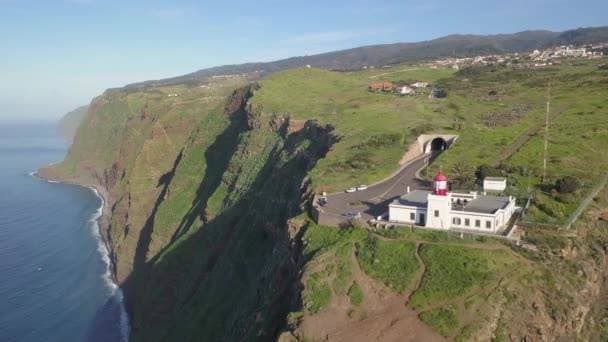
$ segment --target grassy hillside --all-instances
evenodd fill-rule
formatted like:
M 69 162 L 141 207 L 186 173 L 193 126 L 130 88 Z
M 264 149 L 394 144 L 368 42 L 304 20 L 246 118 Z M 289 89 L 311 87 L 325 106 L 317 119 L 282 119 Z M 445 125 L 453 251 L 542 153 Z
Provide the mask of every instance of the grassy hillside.
M 393 172 L 407 147 L 419 134 L 434 132 L 460 135 L 458 142 L 431 165 L 430 175 L 441 167 L 455 182 L 455 188 L 475 188 L 475 170 L 484 165 L 491 166 L 490 173 L 509 177 L 509 192 L 519 198 L 522 205 L 531 192 L 536 195 L 530 218 L 536 221 L 560 223 L 575 209 L 577 201 L 602 177 L 598 170 L 608 170 L 608 153 L 598 153 L 598 148 L 608 143 L 607 124 L 608 100 L 604 95 L 608 73 L 598 68 L 602 61 L 566 60 L 563 65 L 543 68 L 520 68 L 516 66 L 494 66 L 470 68 L 455 73 L 450 69 L 431 69 L 405 65 L 384 71 L 378 70 L 340 73 L 314 69 L 300 69 L 274 74 L 261 82 L 262 88 L 254 95 L 253 103 L 266 112 L 288 113 L 297 119 L 311 118 L 334 125 L 341 140 L 310 174 L 317 190 L 339 190 L 358 184 L 368 184 L 384 178 Z M 433 83 L 447 90 L 447 99 L 428 99 L 429 90 L 423 90 L 411 97 L 401 97 L 393 94 L 368 92 L 366 87 L 372 80 L 409 81 L 419 80 Z M 551 101 L 547 177 L 542 183 L 543 130 L 545 119 L 548 83 L 551 83 Z M 581 180 L 582 186 L 576 193 L 563 196 L 554 193 L 551 185 L 562 176 L 572 176 Z
M 277 113 L 288 113 L 296 120 L 314 118 L 323 123 L 329 123 L 335 126 L 341 140 L 313 171 L 311 176 L 316 187 L 332 190 L 339 190 L 354 184 L 363 184 L 378 180 L 394 172 L 408 144 L 416 138 L 420 131 L 428 131 L 450 125 L 453 119 L 435 111 L 438 104 L 434 101 L 425 101 L 425 96 L 409 97 L 401 97 L 385 93 L 371 93 L 367 89 L 372 77 L 383 71 L 345 73 L 331 72 L 318 69 L 298 69 L 275 74 L 260 82 L 261 88 L 255 95 L 252 103 L 266 112 Z M 406 71 L 392 73 L 381 79 L 398 80 L 418 80 L 432 82 L 451 75 L 451 69 L 421 69 L 410 66 L 404 66 L 397 69 Z
M 608 215 L 608 190 L 604 190 L 596 199 L 592 207 L 578 224 L 576 233 L 537 228 L 529 233 L 541 250 L 532 252 L 510 246 L 498 240 L 459 236 L 436 232 L 412 231 L 405 229 L 374 234 L 358 228 L 339 230 L 310 224 L 304 238 L 307 245 L 304 255 L 308 258 L 302 278 L 303 291 L 302 302 L 290 316 L 290 337 L 299 340 L 316 340 L 326 335 L 317 335 L 323 324 L 318 322 L 338 317 L 344 309 L 352 327 L 363 326 L 389 334 L 391 327 L 397 323 L 383 325 L 381 312 L 375 311 L 380 303 L 373 302 L 378 293 L 368 287 L 361 290 L 360 281 L 352 270 L 359 267 L 371 278 L 385 285 L 388 291 L 405 294 L 394 299 L 415 309 L 420 320 L 445 337 L 456 341 L 489 340 L 505 341 L 522 339 L 543 340 L 574 339 L 599 341 L 606 333 L 605 311 L 608 304 L 601 297 L 606 293 L 601 279 L 606 262 L 606 254 L 602 250 L 608 241 L 606 217 L 598 220 L 599 215 Z M 340 337 L 344 323 L 335 318 L 336 325 L 330 333 Z M 353 302 L 351 292 L 344 289 L 358 288 L 357 300 Z M 400 317 L 405 324 L 417 325 L 411 318 Z M 354 260 L 348 257 L 353 250 L 358 257 Z M 366 301 L 373 304 L 366 306 L 359 304 Z
M 93 101 L 64 162 L 42 171 L 43 175 L 100 187 L 106 199 L 105 235 L 112 250 L 116 276 L 124 287 L 133 324 L 132 341 L 247 340 L 271 340 L 285 325 L 305 337 L 315 326 L 337 316 L 351 331 L 406 315 L 416 327 L 429 327 L 443 336 L 464 340 L 514 336 L 541 339 L 583 337 L 596 330 L 603 308 L 589 305 L 602 295 L 599 285 L 605 261 L 602 214 L 588 214 L 575 234 L 546 228 L 531 230 L 526 238 L 540 248 L 537 254 L 487 239 L 464 239 L 439 233 L 398 230 L 379 235 L 360 229 L 339 230 L 315 225 L 303 213 L 313 190 L 339 190 L 352 185 L 377 181 L 394 172 L 408 145 L 422 132 L 440 132 L 460 135 L 458 142 L 431 166 L 432 172 L 440 166 L 460 187 L 475 187 L 475 168 L 509 177 L 509 192 L 524 200 L 532 189 L 534 199 L 529 219 L 542 222 L 562 223 L 600 177 L 598 171 L 607 169 L 608 117 L 605 91 L 608 74 L 597 67 L 602 61 L 565 60 L 561 66 L 525 70 L 514 66 L 485 67 L 458 71 L 403 65 L 385 70 L 334 72 L 311 68 L 288 70 L 249 85 L 247 78 L 223 78 L 204 85 L 185 85 L 108 91 Z M 428 99 L 429 88 L 409 98 L 366 90 L 371 80 L 426 81 L 447 89 L 447 99 Z M 553 84 L 548 173 L 545 183 L 540 180 L 541 133 L 549 80 Z M 561 193 L 553 184 L 564 175 L 580 180 L 580 188 Z M 604 193 L 591 204 L 597 212 L 608 206 Z

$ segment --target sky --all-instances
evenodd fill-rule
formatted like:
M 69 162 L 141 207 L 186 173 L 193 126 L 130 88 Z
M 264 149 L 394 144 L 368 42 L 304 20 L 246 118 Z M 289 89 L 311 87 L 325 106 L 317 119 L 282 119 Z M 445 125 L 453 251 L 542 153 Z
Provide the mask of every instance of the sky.
M 373 44 L 427 40 L 454 33 L 473 34 L 511 33 L 531 29 L 547 29 L 557 31 L 581 27 L 608 25 L 608 0 L 512 0 L 499 2 L 484 0 L 461 1 L 417 0 L 284 1 L 280 0 L 217 1 L 103 0 L 0 0 L 0 120 L 55 120 L 74 108 L 86 104 L 106 89 L 140 81 L 176 76 L 217 65 L 273 60 Z

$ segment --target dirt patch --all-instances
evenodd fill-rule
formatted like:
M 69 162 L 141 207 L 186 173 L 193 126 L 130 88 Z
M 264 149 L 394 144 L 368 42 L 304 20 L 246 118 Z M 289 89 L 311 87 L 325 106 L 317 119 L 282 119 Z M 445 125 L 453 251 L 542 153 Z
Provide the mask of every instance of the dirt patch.
M 417 313 L 405 305 L 410 293 L 398 295 L 382 284 L 368 277 L 361 269 L 354 253 L 351 257 L 353 281 L 359 285 L 363 294 L 363 302 L 358 306 L 353 306 L 347 296 L 337 296 L 328 308 L 317 314 L 304 317 L 295 333 L 300 337 L 307 337 L 316 340 L 341 341 L 441 341 L 445 339 L 436 333 L 419 319 Z
M 499 127 L 506 127 L 510 126 L 515 122 L 522 118 L 531 110 L 531 106 L 521 105 L 513 108 L 509 111 L 497 112 L 489 112 L 484 114 L 483 117 L 484 124 L 488 127 L 492 128 Z

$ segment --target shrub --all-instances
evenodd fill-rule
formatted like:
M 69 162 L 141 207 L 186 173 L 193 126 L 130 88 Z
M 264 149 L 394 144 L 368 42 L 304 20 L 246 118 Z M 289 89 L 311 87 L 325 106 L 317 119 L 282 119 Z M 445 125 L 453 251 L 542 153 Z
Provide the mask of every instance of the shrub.
M 493 167 L 487 164 L 483 164 L 483 165 L 478 166 L 476 172 L 475 170 L 475 175 L 477 179 L 480 183 L 484 181 L 482 180 L 487 177 L 491 177 L 502 176 L 502 172 L 499 168 Z
M 414 136 L 418 136 L 422 134 L 426 133 L 433 130 L 434 128 L 434 126 L 433 125 L 429 123 L 424 123 L 426 124 L 423 124 L 413 128 L 412 131 L 412 135 Z
M 555 189 L 560 193 L 570 193 L 574 192 L 580 188 L 580 184 L 579 180 L 575 177 L 571 176 L 566 176 L 559 179 L 555 182 Z
M 348 291 L 348 295 L 350 299 L 350 302 L 354 305 L 359 305 L 362 303 L 363 299 L 363 293 L 362 291 L 356 282 L 354 282 L 351 286 Z
M 438 332 L 444 336 L 449 336 L 453 330 L 457 328 L 459 323 L 455 313 L 455 308 L 451 305 L 443 307 L 424 312 L 419 317 L 426 323 L 433 327 Z

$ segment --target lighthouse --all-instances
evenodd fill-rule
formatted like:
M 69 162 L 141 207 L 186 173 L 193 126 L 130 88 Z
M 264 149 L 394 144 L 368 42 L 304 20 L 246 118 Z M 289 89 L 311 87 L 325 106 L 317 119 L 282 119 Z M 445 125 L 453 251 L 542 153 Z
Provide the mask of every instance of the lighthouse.
M 433 191 L 428 194 L 428 201 L 427 214 L 428 218 L 425 225 L 429 227 L 445 229 L 449 229 L 450 225 L 450 197 L 448 194 L 448 179 L 440 170 L 434 178 L 433 185 Z
M 441 170 L 437 173 L 437 174 L 434 179 L 434 189 L 433 193 L 434 195 L 443 196 L 447 196 L 448 190 L 448 182 L 447 177 L 443 174 Z

